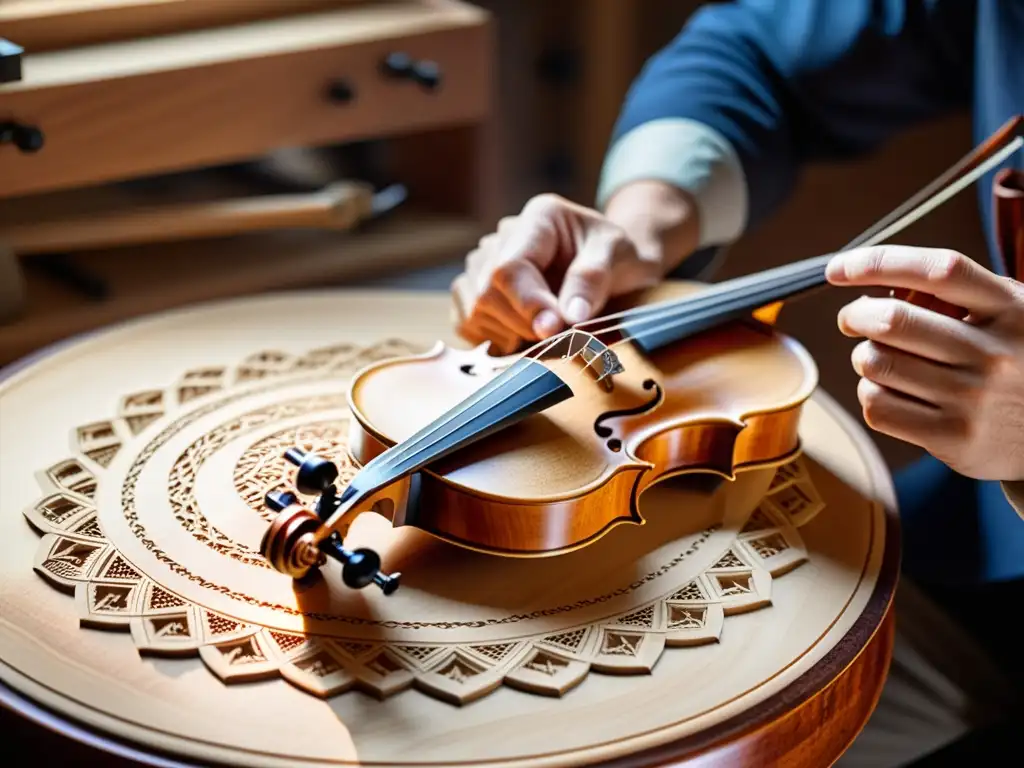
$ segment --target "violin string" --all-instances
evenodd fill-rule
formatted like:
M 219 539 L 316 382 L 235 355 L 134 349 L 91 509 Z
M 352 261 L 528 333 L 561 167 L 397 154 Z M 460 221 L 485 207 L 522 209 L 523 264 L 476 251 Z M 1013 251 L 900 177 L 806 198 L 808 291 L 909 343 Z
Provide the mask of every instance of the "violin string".
M 609 345 L 610 348 L 669 330 L 681 322 L 698 322 L 712 318 L 717 314 L 743 309 L 741 302 L 759 294 L 748 290 L 748 285 L 755 284 L 763 296 L 765 289 L 760 284 L 769 282 L 772 277 L 798 281 L 804 278 L 824 278 L 825 269 L 835 254 L 830 254 L 801 261 L 794 265 L 759 273 L 753 282 L 743 278 L 723 284 L 738 290 L 717 292 L 710 302 L 700 302 L 700 296 L 675 302 L 675 306 L 657 312 L 653 317 L 643 316 L 631 323 L 618 324 L 591 333 L 600 340 L 601 335 L 627 327 L 646 324 L 658 320 L 667 320 L 659 325 L 616 341 Z M 905 229 L 973 183 L 1024 145 L 1024 137 L 1018 136 L 1000 151 L 952 184 L 926 200 L 898 220 L 865 239 L 859 237 L 854 240 L 854 248 L 875 245 Z M 768 287 L 778 287 L 778 281 Z
M 873 236 L 866 245 L 876 244 L 889 238 L 933 210 L 1002 162 L 1012 154 L 1024 145 L 1024 136 L 1018 136 L 998 153 L 929 199 L 925 200 L 920 206 L 905 217 L 915 216 L 905 225 L 902 219 L 896 221 Z M 843 250 L 847 250 L 858 246 L 856 239 L 853 245 L 846 246 Z
M 600 340 L 600 336 L 637 324 L 643 325 L 662 320 L 660 325 L 625 337 L 608 345 L 608 349 L 671 329 L 683 321 L 698 322 L 744 308 L 751 298 L 789 280 L 824 279 L 825 266 L 836 254 L 829 254 L 726 282 L 720 289 L 712 288 L 689 299 L 667 301 L 639 310 L 628 310 L 587 321 L 538 342 L 518 355 L 517 359 L 530 358 L 538 362 L 542 355 L 568 337 L 579 331 Z M 876 244 L 901 231 L 949 199 L 1000 163 L 1024 144 L 1024 137 L 1018 136 L 1002 150 L 953 183 L 937 192 L 933 192 L 973 160 L 968 157 L 890 214 L 849 243 L 841 251 Z M 497 388 L 482 387 L 428 432 L 398 444 L 381 455 L 383 468 L 414 458 L 447 439 L 464 424 L 458 424 L 438 437 L 437 432 L 456 420 L 487 394 L 495 394 L 505 387 L 517 383 L 518 374 L 510 374 L 511 365 L 500 373 Z M 549 370 L 541 364 L 542 371 L 521 383 L 508 396 L 520 393 L 543 376 Z M 620 323 L 593 331 L 584 330 L 584 326 L 621 318 L 629 317 L 630 323 Z M 583 374 L 602 357 L 598 355 L 576 372 Z M 565 359 L 571 360 L 583 353 L 585 346 Z M 422 446 L 422 439 L 434 437 L 430 443 Z M 886 220 L 896 217 L 894 222 L 886 226 Z
M 479 389 L 466 401 L 460 402 L 456 408 L 448 412 L 445 419 L 424 433 L 400 442 L 378 457 L 382 460 L 374 467 L 384 471 L 399 463 L 414 459 L 446 440 L 459 429 L 464 426 L 464 422 L 459 422 L 442 434 L 438 434 L 443 428 L 450 425 L 469 410 L 485 393 L 486 386 Z M 512 396 L 524 390 L 543 376 L 549 370 L 542 366 L 542 370 L 524 382 L 507 395 Z M 499 382 L 498 389 L 513 383 L 518 383 L 516 374 L 514 374 L 507 376 L 507 381 Z M 433 438 L 430 442 L 424 445 L 423 440 Z M 507 371 L 498 375 L 504 377 Z M 495 393 L 497 389 L 490 392 Z
M 376 468 L 385 469 L 403 461 L 412 459 L 447 439 L 464 424 L 458 424 L 426 445 L 422 445 L 423 439 L 435 436 L 438 431 L 452 423 L 488 394 L 496 394 L 502 388 L 511 384 L 519 383 L 518 387 L 505 396 L 509 397 L 518 394 L 543 377 L 549 370 L 541 364 L 541 370 L 524 382 L 516 382 L 519 374 L 511 373 L 513 363 L 494 378 L 499 379 L 497 387 L 489 390 L 487 386 L 495 384 L 493 379 L 475 391 L 471 395 L 445 414 L 446 418 L 428 431 L 416 434 L 406 440 L 401 441 L 378 457 L 380 461 Z M 534 345 L 545 347 L 537 353 L 541 354 L 556 345 L 560 339 L 553 338 Z M 410 451 L 415 451 L 411 456 L 407 455 Z
M 745 290 L 751 287 L 758 287 L 768 279 L 790 276 L 808 268 L 814 270 L 819 259 L 829 259 L 847 250 L 876 244 L 901 231 L 961 191 L 1004 160 L 1024 144 L 1024 136 L 1017 136 L 998 152 L 955 182 L 937 192 L 933 192 L 934 188 L 947 180 L 951 173 L 946 173 L 897 209 L 906 209 L 912 203 L 918 204 L 891 224 L 886 224 L 891 215 L 874 225 L 834 254 L 813 258 L 735 279 L 703 291 L 691 298 L 668 300 L 642 308 L 618 312 L 578 324 L 573 328 L 586 331 L 586 326 L 624 317 L 629 318 L 629 323 L 621 323 L 586 332 L 596 335 L 606 333 L 639 323 L 653 322 L 690 309 L 701 309 L 703 304 L 733 290 Z M 969 157 L 952 170 L 958 170 L 976 159 Z
M 954 196 L 1003 161 L 1024 144 L 1024 137 L 1017 136 L 998 152 L 953 183 L 941 188 L 948 179 L 976 160 L 980 150 L 967 157 L 901 206 L 853 240 L 840 251 L 734 279 L 702 291 L 694 297 L 666 301 L 638 310 L 626 310 L 581 323 L 552 337 L 556 342 L 574 330 L 589 334 L 603 343 L 601 336 L 632 326 L 647 325 L 657 321 L 661 323 L 608 344 L 608 349 L 667 331 L 683 322 L 701 322 L 726 313 L 743 309 L 743 305 L 759 295 L 764 296 L 773 288 L 780 288 L 789 281 L 800 286 L 806 280 L 823 281 L 827 264 L 839 253 L 853 248 L 874 245 L 906 228 Z M 586 326 L 622 317 L 630 321 L 587 331 Z M 601 359 L 598 355 L 579 370 L 582 374 Z M 890 225 L 886 222 L 901 213 Z M 762 303 L 772 303 L 766 297 Z
M 866 245 L 870 239 L 877 242 L 904 228 L 908 223 L 900 224 L 902 220 L 918 214 L 914 220 L 944 201 L 940 198 L 932 207 L 922 211 L 915 210 L 924 204 L 934 195 L 942 195 L 945 187 L 954 178 L 979 161 L 986 167 L 980 173 L 968 172 L 964 185 L 969 184 L 999 163 L 1019 148 L 1024 140 L 1024 116 L 1017 116 L 1009 121 L 987 141 L 966 156 L 954 166 L 887 215 L 859 235 L 837 252 L 842 252 Z M 688 299 L 671 299 L 641 308 L 628 309 L 590 320 L 574 326 L 582 330 L 586 326 L 629 315 L 633 316 L 688 301 Z M 760 275 L 756 274 L 741 278 L 756 282 Z M 980 160 L 991 152 L 997 153 L 988 160 Z M 958 187 L 948 194 L 952 195 L 959 191 Z M 799 262 L 795 265 L 786 265 L 799 267 Z
M 989 152 L 998 151 L 1000 146 L 1014 138 L 1020 140 L 1024 126 L 1024 116 L 1019 115 L 1008 120 L 997 132 L 923 189 L 862 233 L 843 248 L 844 251 L 857 247 L 889 226 L 891 222 L 897 221 L 928 198 L 937 193 L 963 173 L 968 172 L 974 164 L 980 162 Z
M 684 322 L 698 324 L 704 321 L 717 319 L 733 312 L 740 312 L 750 307 L 750 302 L 747 297 L 740 295 L 730 301 L 726 300 L 706 309 L 702 312 L 688 313 Z M 681 321 L 677 318 L 658 324 L 651 328 L 628 335 L 607 345 L 609 349 L 634 341 L 639 341 L 679 327 Z M 808 284 L 794 281 L 793 289 L 810 288 L 821 284 L 827 264 L 831 257 L 822 257 L 821 261 L 814 270 L 808 270 L 807 274 L 803 276 Z
M 415 458 L 446 439 L 463 425 L 457 425 L 425 446 L 420 445 L 421 439 L 433 436 L 440 429 L 450 424 L 484 396 L 486 384 L 447 414 L 447 418 L 430 431 L 398 443 L 379 457 L 389 456 L 387 460 L 381 462 L 378 468 L 385 469 L 403 461 Z M 552 348 L 563 339 L 568 337 L 571 350 L 571 338 L 577 331 L 569 329 L 536 346 L 544 346 L 536 354 L 541 355 Z M 540 371 L 506 396 L 513 396 L 521 392 L 549 372 L 548 368 L 539 362 L 539 357 L 532 358 L 540 367 Z M 515 383 L 517 375 L 509 375 L 510 366 L 497 376 L 501 377 L 508 376 L 509 381 L 500 384 L 499 388 L 509 383 Z M 561 359 L 571 361 L 583 353 L 586 348 L 584 344 L 579 350 Z M 577 371 L 587 371 L 593 360 Z M 411 457 L 407 455 L 410 450 L 415 450 Z

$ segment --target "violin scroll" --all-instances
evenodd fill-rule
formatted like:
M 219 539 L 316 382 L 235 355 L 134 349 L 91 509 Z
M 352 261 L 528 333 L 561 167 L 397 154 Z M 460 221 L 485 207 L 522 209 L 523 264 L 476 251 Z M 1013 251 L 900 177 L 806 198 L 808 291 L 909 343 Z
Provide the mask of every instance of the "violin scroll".
M 305 578 L 308 574 L 326 563 L 326 556 L 314 543 L 313 534 L 322 523 L 316 515 L 298 502 L 294 494 L 271 491 L 266 498 L 267 506 L 279 512 L 264 535 L 260 545 L 260 552 L 274 569 L 295 579 Z
M 275 490 L 266 495 L 265 504 L 278 513 L 261 540 L 260 551 L 274 569 L 296 580 L 303 579 L 326 564 L 328 557 L 342 563 L 342 581 L 350 588 L 361 589 L 374 583 L 387 595 L 394 593 L 399 587 L 401 574 L 385 574 L 380 571 L 381 559 L 377 553 L 367 548 L 348 550 L 336 530 L 323 536 L 324 521 L 331 517 L 340 504 L 334 483 L 339 475 L 337 466 L 324 458 L 295 447 L 286 451 L 285 458 L 297 467 L 295 486 L 300 493 L 319 494 L 315 512 L 302 504 L 294 493 Z

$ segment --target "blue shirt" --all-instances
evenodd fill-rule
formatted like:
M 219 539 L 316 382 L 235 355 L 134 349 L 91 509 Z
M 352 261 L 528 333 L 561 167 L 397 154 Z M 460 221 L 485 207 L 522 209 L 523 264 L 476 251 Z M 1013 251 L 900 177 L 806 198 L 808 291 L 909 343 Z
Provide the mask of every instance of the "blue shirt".
M 955 112 L 970 110 L 978 144 L 1024 109 L 1024 0 L 743 0 L 702 7 L 672 42 L 648 61 L 626 98 L 605 163 L 598 195 L 599 207 L 619 187 L 637 179 L 661 179 L 693 192 L 702 217 L 701 245 L 707 252 L 730 242 L 774 213 L 792 192 L 801 167 L 814 161 L 859 158 L 906 129 Z M 1009 504 L 998 483 L 972 482 L 929 457 L 897 476 L 909 571 L 927 581 L 981 582 L 1024 577 L 1024 523 Z M 976 184 L 993 269 L 1005 274 L 992 225 L 992 172 Z M 1021 166 L 1019 155 L 1002 166 Z

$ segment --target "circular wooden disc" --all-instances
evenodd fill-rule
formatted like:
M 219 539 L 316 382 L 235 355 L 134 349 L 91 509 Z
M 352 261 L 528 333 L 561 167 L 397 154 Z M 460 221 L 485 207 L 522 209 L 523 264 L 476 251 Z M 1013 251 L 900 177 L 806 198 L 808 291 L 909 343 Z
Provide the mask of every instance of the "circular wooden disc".
M 108 748 L 122 742 L 183 759 L 253 765 L 563 765 L 617 760 L 648 753 L 675 759 L 781 721 L 845 675 L 862 674 L 861 706 L 844 727 L 857 730 L 872 707 L 889 650 L 882 632 L 895 580 L 892 490 L 883 463 L 861 430 L 823 393 L 808 402 L 802 424 L 803 456 L 781 468 L 742 473 L 732 482 L 673 481 L 644 494 L 641 509 L 646 525 L 621 527 L 588 548 L 557 558 L 513 560 L 467 552 L 368 515 L 357 520 L 346 544 L 375 546 L 389 570 L 402 570 L 403 586 L 394 596 L 345 590 L 332 563 L 321 578 L 301 587 L 266 566 L 257 548 L 270 517 L 261 497 L 291 477 L 280 454 L 294 443 L 323 453 L 343 450 L 348 424 L 346 385 L 357 368 L 379 357 L 455 342 L 449 327 L 446 295 L 337 292 L 282 295 L 216 304 L 138 321 L 64 347 L 12 373 L 0 385 L 0 599 L 0 676 L 10 700 L 27 714 L 98 734 Z

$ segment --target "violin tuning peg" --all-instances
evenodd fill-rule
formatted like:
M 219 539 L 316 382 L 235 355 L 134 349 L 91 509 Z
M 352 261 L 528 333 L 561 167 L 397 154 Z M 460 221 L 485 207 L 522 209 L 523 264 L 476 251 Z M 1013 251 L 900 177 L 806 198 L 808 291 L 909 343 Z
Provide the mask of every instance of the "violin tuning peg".
M 386 596 L 392 594 L 399 588 L 401 574 L 386 575 L 380 572 L 381 559 L 375 551 L 367 548 L 362 548 L 352 551 L 345 548 L 336 534 L 324 542 L 324 552 L 343 564 L 342 579 L 346 586 L 355 589 L 362 589 L 371 584 L 378 586 Z
M 400 584 L 401 573 L 396 573 L 388 575 L 378 572 L 374 577 L 374 583 L 379 587 L 386 596 L 393 594 L 399 588 Z
M 297 498 L 293 493 L 277 490 L 272 490 L 265 495 L 265 504 L 274 511 L 279 512 L 294 504 L 299 503 Z
M 379 557 L 373 550 L 365 549 L 358 549 L 348 555 L 348 559 L 344 564 L 342 575 L 343 580 L 349 588 L 361 589 L 374 582 L 374 577 L 378 575 L 381 562 Z
M 338 467 L 328 460 L 314 454 L 309 453 L 298 447 L 294 447 L 287 450 L 284 455 L 286 460 L 299 468 L 296 474 L 296 486 L 299 492 L 311 495 L 324 493 L 332 488 L 339 475 Z
M 284 454 L 284 458 L 292 464 L 296 466 L 300 466 L 307 456 L 307 452 L 303 449 L 299 447 L 291 447 Z
M 294 493 L 273 489 L 264 496 L 266 505 L 278 513 L 267 529 L 260 544 L 260 552 L 272 568 L 295 579 L 302 579 L 325 563 L 328 556 L 342 563 L 342 580 L 349 588 L 362 589 L 374 583 L 386 595 L 391 595 L 399 588 L 401 574 L 384 574 L 380 571 L 381 557 L 374 551 L 365 547 L 352 551 L 345 548 L 339 535 L 335 532 L 318 545 L 313 542 L 322 525 L 321 516 L 304 506 Z
M 319 517 L 298 502 L 293 494 L 273 491 L 267 494 L 267 505 L 273 509 L 283 505 L 265 532 L 260 545 L 260 552 L 272 568 L 295 579 L 302 579 L 326 562 L 326 555 L 314 544 L 314 535 L 321 525 Z

